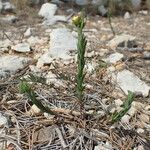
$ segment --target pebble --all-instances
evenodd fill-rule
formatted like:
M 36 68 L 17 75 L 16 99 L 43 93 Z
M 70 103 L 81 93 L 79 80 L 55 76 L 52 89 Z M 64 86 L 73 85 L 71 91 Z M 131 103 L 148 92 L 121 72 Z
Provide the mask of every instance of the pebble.
M 34 103 L 28 112 L 26 112 L 26 114 L 31 116 L 40 114 L 41 112 L 41 111 Z
M 129 124 L 129 119 L 130 121 L 131 116 L 127 115 L 124 115 L 121 119 L 121 123 Z
M 137 129 L 137 133 L 141 134 L 139 133 L 144 133 L 144 129 L 140 128 Z
M 129 12 L 126 12 L 124 16 L 124 19 L 130 19 L 131 17 Z
M 31 51 L 30 45 L 27 43 L 20 43 L 16 45 L 11 47 L 12 50 L 19 52 L 24 52 L 22 53 L 29 52 Z
M 7 126 L 8 122 L 8 120 L 4 115 L 3 117 L 2 113 L 0 113 L 0 127 Z

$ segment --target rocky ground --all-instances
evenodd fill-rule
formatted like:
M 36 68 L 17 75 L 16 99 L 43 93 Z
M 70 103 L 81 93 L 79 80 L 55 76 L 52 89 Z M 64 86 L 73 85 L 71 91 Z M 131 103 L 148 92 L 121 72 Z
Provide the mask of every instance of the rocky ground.
M 131 14 L 127 13 L 123 16 L 111 17 L 112 25 L 115 35 L 112 32 L 108 18 L 105 18 L 98 15 L 88 15 L 86 27 L 84 31 L 88 41 L 86 53 L 86 63 L 85 70 L 86 72 L 85 85 L 84 110 L 81 111 L 78 102 L 75 91 L 76 63 L 77 56 L 76 51 L 77 34 L 71 20 L 73 15 L 78 13 L 78 9 L 70 6 L 65 6 L 50 4 L 45 4 L 40 8 L 27 8 L 26 14 L 20 10 L 17 14 L 7 13 L 0 14 L 0 101 L 1 105 L 0 110 L 0 149 L 9 150 L 63 150 L 61 149 L 71 150 L 149 150 L 150 144 L 150 63 L 150 16 L 147 10 L 138 12 Z M 56 115 L 51 115 L 47 113 L 43 112 L 34 105 L 26 95 L 19 93 L 19 83 L 22 78 L 28 79 L 36 94 L 36 98 L 45 105 L 50 107 Z M 128 91 L 133 92 L 135 96 L 130 108 L 120 120 L 113 122 L 111 120 L 113 114 L 122 110 L 122 106 L 127 98 Z M 86 114 L 83 118 L 82 111 Z

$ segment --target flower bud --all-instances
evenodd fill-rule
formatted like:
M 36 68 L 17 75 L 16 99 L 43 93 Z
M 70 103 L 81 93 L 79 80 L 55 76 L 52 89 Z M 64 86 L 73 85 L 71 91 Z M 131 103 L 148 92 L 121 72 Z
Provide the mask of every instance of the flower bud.
M 82 21 L 82 20 L 81 16 L 74 16 L 72 20 L 74 25 L 76 26 L 80 26 Z

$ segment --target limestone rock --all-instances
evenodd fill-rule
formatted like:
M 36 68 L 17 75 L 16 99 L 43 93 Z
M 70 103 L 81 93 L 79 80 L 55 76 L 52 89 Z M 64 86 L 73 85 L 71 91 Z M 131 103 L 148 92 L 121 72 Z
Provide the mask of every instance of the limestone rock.
M 44 3 L 46 4 L 43 4 L 38 14 L 40 16 L 44 17 L 46 19 L 52 18 L 56 12 L 57 8 L 57 5 L 49 3 Z
M 8 119 L 0 113 L 0 127 L 7 126 L 8 122 Z
M 30 52 L 31 50 L 30 45 L 27 43 L 20 43 L 16 45 L 11 47 L 11 49 L 16 51 L 19 52 Z
M 2 10 L 7 11 L 13 11 L 15 8 L 15 6 L 9 2 L 2 2 Z
M 127 124 L 129 124 L 129 121 L 131 117 L 129 115 L 125 115 L 121 118 L 121 122 Z
M 124 56 L 123 54 L 119 53 L 113 53 L 115 54 L 111 54 L 108 58 L 104 59 L 103 60 L 107 63 L 112 63 L 112 64 L 117 62 L 121 60 Z
M 41 113 L 41 111 L 35 104 L 34 105 L 33 104 L 31 108 L 27 113 L 27 115 L 33 116 L 31 115 L 37 115 Z
M 139 93 L 143 95 L 145 97 L 147 97 L 149 93 L 150 87 L 150 86 L 148 86 L 145 82 L 141 81 L 138 77 L 131 72 L 127 70 L 122 70 L 124 71 L 120 71 L 117 75 L 118 76 L 114 75 L 114 81 L 116 78 L 117 83 L 120 87 L 125 93 L 126 94 L 128 94 L 128 91 L 130 91 L 136 94 L 140 94 Z
M 31 36 L 32 32 L 31 34 L 31 28 L 28 28 L 24 34 L 24 37 L 28 37 Z
M 54 29 L 50 34 L 50 47 L 49 51 L 52 58 L 57 59 L 61 58 L 61 59 L 65 60 L 72 59 L 72 55 L 71 57 L 70 52 L 72 50 L 76 50 L 77 48 L 76 46 L 77 40 L 72 34 L 69 29 L 63 28 L 57 28 L 59 29 Z
M 130 19 L 131 17 L 129 12 L 126 12 L 124 15 L 124 19 Z
M 26 57 L 20 57 L 15 55 L 9 56 L 11 55 L 7 55 L 5 56 L 0 56 L 0 78 L 4 78 L 12 74 L 13 74 L 19 69 L 23 68 L 25 64 L 26 65 L 29 61 L 30 59 Z

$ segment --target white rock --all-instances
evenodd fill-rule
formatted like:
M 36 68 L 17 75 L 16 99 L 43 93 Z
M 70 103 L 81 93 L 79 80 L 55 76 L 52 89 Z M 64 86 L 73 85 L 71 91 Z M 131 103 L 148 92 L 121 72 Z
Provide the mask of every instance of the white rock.
M 49 53 L 46 53 L 42 55 L 38 60 L 37 64 L 37 68 L 41 68 L 45 65 L 47 65 L 45 64 L 49 65 L 53 62 L 53 58 L 51 57 Z
M 26 112 L 28 116 L 29 115 L 37 115 L 41 113 L 41 111 L 35 104 L 33 105 L 32 106 L 28 112 Z
M 148 11 L 146 10 L 142 10 L 138 12 L 140 13 L 138 14 L 147 15 L 148 15 Z
M 7 126 L 8 122 L 8 119 L 0 113 L 0 127 Z
M 117 62 L 121 60 L 124 56 L 123 54 L 119 53 L 113 53 L 115 54 L 111 54 L 108 58 L 104 59 L 103 60 L 107 63 L 112 63 L 112 64 Z
M 52 57 L 52 58 L 56 59 L 60 58 L 64 60 L 72 59 L 73 58 L 70 54 L 71 49 L 72 50 L 76 50 L 77 49 L 76 42 L 77 44 L 77 39 L 73 36 L 69 29 L 63 28 L 57 28 L 59 29 L 54 29 L 50 34 L 50 54 Z
M 125 115 L 121 118 L 121 122 L 127 124 L 129 124 L 129 121 L 131 117 L 129 115 Z
M 44 3 L 46 4 L 43 4 L 38 14 L 40 16 L 44 17 L 46 19 L 52 18 L 56 12 L 57 8 L 57 5 L 49 3 Z
M 139 133 L 144 133 L 144 129 L 140 128 L 137 129 L 137 133 L 141 134 Z
M 116 106 L 121 106 L 123 103 L 124 102 L 120 99 L 116 99 L 118 100 L 114 100 Z
M 7 11 L 11 11 L 15 9 L 15 6 L 13 5 L 9 2 L 4 2 L 3 5 L 3 10 Z
M 11 47 L 11 49 L 12 49 L 18 52 L 30 52 L 31 51 L 30 46 L 28 43 L 20 43 L 16 45 Z
M 31 28 L 28 28 L 24 34 L 24 37 L 28 37 L 31 36 L 32 32 L 31 34 Z
M 132 117 L 137 113 L 137 109 L 135 107 L 131 106 L 131 107 L 127 113 Z
M 30 59 L 26 57 L 21 57 L 13 55 L 12 56 L 8 55 L 4 56 L 0 56 L 0 78 L 3 78 L 14 73 L 19 69 L 23 68 L 25 64 L 26 65 L 29 61 Z
M 55 116 L 48 113 L 45 113 L 44 111 L 44 117 L 45 117 L 50 120 L 54 118 Z
M 125 93 L 126 94 L 128 94 L 128 91 L 130 91 L 136 94 L 136 93 L 140 93 L 145 97 L 147 97 L 149 93 L 150 87 L 150 86 L 148 86 L 145 82 L 141 81 L 138 77 L 131 72 L 127 70 L 122 70 L 124 71 L 120 71 L 117 75 L 117 77 L 114 73 L 114 81 L 116 78 L 117 82 L 117 83 L 120 87 Z
M 134 41 L 136 38 L 133 36 L 125 34 L 121 34 L 123 35 L 118 35 L 112 39 L 112 40 L 108 42 L 108 46 L 113 49 L 114 49 L 120 44 L 123 42 Z
M 126 12 L 124 15 L 124 19 L 130 19 L 131 17 L 129 12 Z

